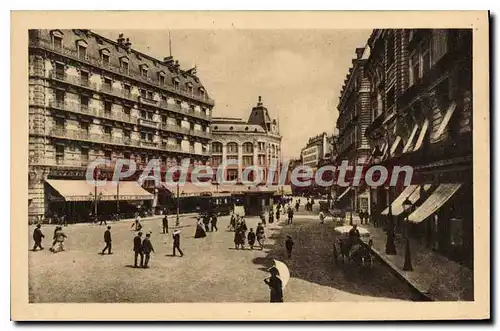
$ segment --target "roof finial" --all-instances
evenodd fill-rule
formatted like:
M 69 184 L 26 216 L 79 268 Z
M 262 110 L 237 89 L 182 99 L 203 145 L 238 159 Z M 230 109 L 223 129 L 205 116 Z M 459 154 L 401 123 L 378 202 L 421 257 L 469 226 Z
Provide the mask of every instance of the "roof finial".
M 260 95 L 258 98 L 258 106 L 262 106 L 262 98 Z

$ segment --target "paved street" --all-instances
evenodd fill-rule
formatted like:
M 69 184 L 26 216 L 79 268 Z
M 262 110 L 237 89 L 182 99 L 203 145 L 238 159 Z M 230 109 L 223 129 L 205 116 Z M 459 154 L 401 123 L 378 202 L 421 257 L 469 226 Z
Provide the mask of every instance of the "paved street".
M 182 232 L 181 246 L 185 254 L 182 258 L 172 256 L 171 236 L 161 234 L 161 219 L 144 221 L 144 234 L 152 230 L 152 242 L 156 251 L 152 256 L 151 269 L 133 269 L 132 239 L 136 233 L 130 229 L 132 223 L 126 220 L 112 225 L 113 245 L 113 255 L 102 255 L 104 226 L 81 224 L 70 226 L 64 229 L 68 237 L 66 244 L 67 251 L 56 254 L 48 252 L 54 227 L 47 225 L 42 228 L 45 234 L 44 251 L 29 252 L 29 285 L 31 302 L 268 302 L 268 289 L 262 280 L 269 274 L 264 270 L 271 265 L 273 257 L 283 261 L 290 267 L 291 279 L 284 293 L 285 301 L 291 302 L 310 301 L 411 300 L 411 291 L 390 273 L 387 268 L 377 263 L 371 271 L 363 273 L 356 269 L 333 265 L 332 257 L 333 224 L 318 225 L 317 216 L 300 213 L 292 226 L 267 226 L 269 240 L 264 251 L 234 250 L 233 233 L 226 230 L 230 218 L 222 217 L 219 221 L 219 232 L 209 233 L 206 238 L 193 239 L 195 218 L 181 218 Z M 291 234 L 297 244 L 292 260 L 284 258 L 283 240 L 286 234 Z M 248 218 L 247 225 L 255 229 L 258 218 Z M 30 226 L 30 243 L 33 228 Z M 175 223 L 172 217 L 169 224 Z

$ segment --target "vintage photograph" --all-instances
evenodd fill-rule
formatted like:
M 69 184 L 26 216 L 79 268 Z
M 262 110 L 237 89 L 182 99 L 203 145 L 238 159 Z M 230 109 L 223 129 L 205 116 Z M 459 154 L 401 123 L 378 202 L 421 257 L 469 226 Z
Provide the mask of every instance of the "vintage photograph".
M 473 51 L 475 32 L 469 27 L 395 28 L 366 24 L 359 28 L 278 29 L 156 28 L 108 28 L 74 29 L 72 25 L 26 29 L 27 91 L 27 146 L 14 145 L 26 150 L 28 175 L 26 208 L 23 228 L 28 244 L 17 253 L 27 252 L 28 303 L 32 304 L 57 303 L 273 303 L 362 303 L 473 302 L 479 299 L 475 289 L 477 222 L 489 226 L 489 217 L 477 220 L 475 200 L 482 198 L 475 181 L 476 124 L 473 113 L 488 117 L 488 106 L 477 110 Z

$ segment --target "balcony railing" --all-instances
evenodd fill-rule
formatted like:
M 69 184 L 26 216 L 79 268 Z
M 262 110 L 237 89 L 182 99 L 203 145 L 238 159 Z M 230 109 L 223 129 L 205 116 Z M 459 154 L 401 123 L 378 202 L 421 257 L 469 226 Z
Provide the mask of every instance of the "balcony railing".
M 42 38 L 37 38 L 35 39 L 30 39 L 28 44 L 32 47 L 39 47 L 76 60 L 82 62 L 90 64 L 119 74 L 124 75 L 160 88 L 165 89 L 172 93 L 178 94 L 213 106 L 215 104 L 213 99 L 209 98 L 206 94 L 194 94 L 187 91 L 180 90 L 173 87 L 161 85 L 159 81 L 155 80 L 148 76 L 144 76 L 140 73 L 133 70 L 126 70 L 110 63 L 105 65 L 100 59 L 85 55 L 79 55 L 77 51 L 65 46 L 60 47 L 53 44 L 50 40 Z
M 208 138 L 209 134 L 207 132 L 199 130 L 189 130 L 189 134 L 195 136 L 206 138 Z
M 140 142 L 140 146 L 142 147 L 155 148 L 155 149 L 159 147 L 158 146 L 157 143 L 150 141 L 145 140 L 141 140 Z
M 49 107 L 59 109 L 76 113 L 90 115 L 96 117 L 103 118 L 125 122 L 135 124 L 137 123 L 137 118 L 133 117 L 128 114 L 108 112 L 81 104 L 55 100 L 51 100 L 49 103 Z
M 189 130 L 180 126 L 171 124 L 164 123 L 163 122 L 161 126 L 162 130 L 174 132 L 178 133 L 187 134 L 189 133 Z
M 161 124 L 152 120 L 141 118 L 139 118 L 139 125 L 140 125 L 156 129 L 159 129 L 160 125 Z
M 170 152 L 181 152 L 181 146 L 177 145 L 167 144 L 163 144 L 162 146 L 162 150 L 163 149 Z
M 159 101 L 151 99 L 141 96 L 139 96 L 138 99 L 140 103 L 143 103 L 148 105 L 157 106 L 158 102 Z

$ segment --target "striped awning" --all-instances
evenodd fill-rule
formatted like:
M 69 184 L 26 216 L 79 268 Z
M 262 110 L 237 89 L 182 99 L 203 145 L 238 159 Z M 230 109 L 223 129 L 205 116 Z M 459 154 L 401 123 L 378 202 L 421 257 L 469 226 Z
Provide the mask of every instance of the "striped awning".
M 346 187 L 348 188 L 337 197 L 337 201 L 340 201 L 343 197 L 347 195 L 347 194 L 351 189 L 353 187 Z
M 410 185 L 405 188 L 397 198 L 393 201 L 391 205 L 391 209 L 392 215 L 397 216 L 404 212 L 403 203 L 407 198 L 414 205 L 420 198 L 423 189 L 426 193 L 431 187 L 431 184 L 425 184 L 423 185 Z M 388 215 L 389 207 L 382 211 L 381 215 Z
M 415 124 L 409 137 L 403 149 L 403 154 L 406 153 L 411 150 L 411 147 L 412 145 L 419 127 L 418 124 Z
M 456 108 L 456 102 L 452 102 L 446 112 L 442 120 L 440 125 L 433 138 L 437 140 L 438 139 L 442 136 Z
M 429 125 L 429 121 L 430 120 L 426 119 L 423 124 L 421 129 L 413 151 L 418 151 L 416 150 L 420 149 L 423 144 L 425 136 L 426 136 Z
M 425 202 L 416 209 L 413 213 L 408 216 L 408 221 L 415 223 L 419 223 L 436 212 L 440 208 L 459 190 L 462 184 L 460 183 L 449 183 L 445 184 L 440 184 L 433 193 L 429 196 Z
M 99 200 L 106 201 L 118 200 L 122 201 L 131 200 L 153 200 L 154 195 L 143 189 L 139 183 L 135 181 L 122 181 L 118 182 L 106 181 L 105 186 L 97 186 L 97 194 Z M 85 180 L 46 180 L 47 183 L 53 188 L 67 201 L 92 201 L 95 197 L 96 188 L 94 184 Z

